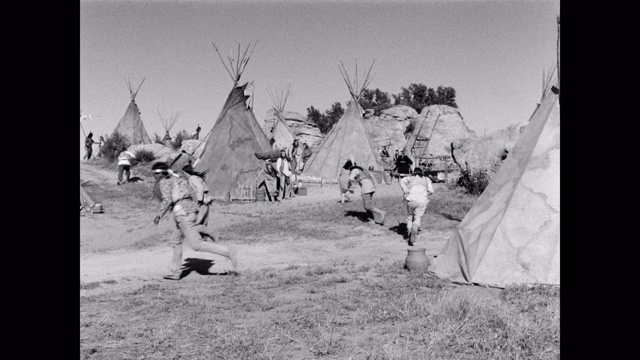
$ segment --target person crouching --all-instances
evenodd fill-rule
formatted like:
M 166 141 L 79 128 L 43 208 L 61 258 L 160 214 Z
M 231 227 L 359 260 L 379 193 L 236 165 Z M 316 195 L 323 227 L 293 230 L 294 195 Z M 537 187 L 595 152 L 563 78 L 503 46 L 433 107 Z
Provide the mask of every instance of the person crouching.
M 358 183 L 361 187 L 361 194 L 364 207 L 369 217 L 373 219 L 376 224 L 382 225 L 384 224 L 386 212 L 378 208 L 373 206 L 373 201 L 372 199 L 376 189 L 372 178 L 369 172 L 358 166 L 350 160 L 347 160 L 343 167 L 344 170 L 349 170 L 349 180 L 346 188 L 348 189 L 353 182 Z M 375 220 L 375 214 L 379 215 L 378 221 Z

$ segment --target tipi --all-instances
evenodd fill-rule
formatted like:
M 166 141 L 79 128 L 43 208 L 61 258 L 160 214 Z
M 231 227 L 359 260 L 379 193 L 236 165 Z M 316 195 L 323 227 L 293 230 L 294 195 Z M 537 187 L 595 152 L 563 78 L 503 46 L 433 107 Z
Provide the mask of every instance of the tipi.
M 166 118 L 161 114 L 159 110 L 157 110 L 160 120 L 162 126 L 165 131 L 165 135 L 162 141 L 166 143 L 171 141 L 172 137 L 170 135 L 170 131 L 174 126 L 178 119 L 180 115 L 180 112 L 174 113 L 172 114 L 170 118 Z
M 309 159 L 303 171 L 303 175 L 333 180 L 337 179 L 344 163 L 351 158 L 362 168 L 367 169 L 371 166 L 376 170 L 381 170 L 373 143 L 365 128 L 363 121 L 363 111 L 358 102 L 362 93 L 371 80 L 370 73 L 373 63 L 366 74 L 364 82 L 360 86 L 358 82 L 357 63 L 356 68 L 355 81 L 352 83 L 348 75 L 344 64 L 340 62 L 339 67 L 352 98 L 345 112 L 323 140 L 318 149 Z
M 295 137 L 289 126 L 287 124 L 284 118 L 283 114 L 287 99 L 290 93 L 290 89 L 287 89 L 286 94 L 278 93 L 274 96 L 271 91 L 268 91 L 274 105 L 272 108 L 276 119 L 275 124 L 272 130 L 272 138 L 274 141 L 273 145 L 279 149 L 287 148 L 291 147 Z
M 493 179 L 455 230 L 448 242 L 429 268 L 431 273 L 454 282 L 502 287 L 511 284 L 542 284 L 559 285 L 560 281 L 560 104 L 558 87 L 553 87 L 544 96 L 530 119 L 528 124 Z
M 150 144 L 151 140 L 145 128 L 140 115 L 140 111 L 135 101 L 135 98 L 144 80 L 144 78 L 134 93 L 130 80 L 126 80 L 130 93 L 131 101 L 125 113 L 114 130 L 112 134 L 117 132 L 128 139 L 131 145 L 142 144 Z
M 270 147 L 264 133 L 247 103 L 248 97 L 245 93 L 248 83 L 238 87 L 238 82 L 251 54 L 247 55 L 250 44 L 240 58 L 240 46 L 238 50 L 238 59 L 230 59 L 231 71 L 226 65 L 214 43 L 213 45 L 227 71 L 233 79 L 234 85 L 211 131 L 206 137 L 202 154 L 195 164 L 195 170 L 200 171 L 207 170 L 206 182 L 210 189 L 210 194 L 214 199 L 223 200 L 243 200 L 243 190 L 249 187 L 254 188 L 256 180 L 264 167 L 264 162 L 256 158 L 254 154 L 269 151 Z

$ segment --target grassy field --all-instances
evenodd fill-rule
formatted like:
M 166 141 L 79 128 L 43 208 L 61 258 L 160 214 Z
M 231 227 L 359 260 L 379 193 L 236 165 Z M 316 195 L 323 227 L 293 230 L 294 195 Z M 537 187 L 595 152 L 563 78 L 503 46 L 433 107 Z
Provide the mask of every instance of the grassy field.
M 177 282 L 152 280 L 146 285 L 132 290 L 104 291 L 80 297 L 80 359 L 559 359 L 559 287 L 509 287 L 503 290 L 453 285 L 426 273 L 406 272 L 400 262 L 390 262 L 382 252 L 379 258 L 368 263 L 344 261 L 320 265 L 262 269 L 223 276 L 200 276 Z M 243 217 L 242 225 L 230 224 L 219 228 L 221 235 L 241 244 L 272 243 L 291 235 L 320 242 L 353 235 L 361 225 L 362 205 L 358 199 L 342 206 L 337 201 L 297 206 L 295 222 L 282 215 L 289 210 L 285 205 L 255 212 L 249 207 L 216 204 L 215 212 L 227 216 Z M 441 187 L 433 196 L 424 217 L 425 231 L 450 231 L 471 207 L 475 199 L 460 190 Z M 147 181 L 121 186 L 97 186 L 90 189 L 96 197 L 108 201 L 126 195 L 131 207 L 137 211 L 153 211 L 157 203 L 151 199 L 151 184 Z M 406 212 L 402 199 L 378 197 L 376 204 L 398 219 Z M 166 237 L 153 237 L 134 244 L 139 248 L 163 245 Z M 96 289 L 117 282 L 109 279 L 103 282 L 81 283 L 81 290 Z M 113 166 L 101 165 L 113 171 Z
M 102 359 L 370 359 L 559 359 L 559 288 L 515 287 L 504 289 L 494 296 L 476 296 L 427 274 L 405 272 L 400 264 L 375 263 L 358 267 L 344 263 L 308 268 L 291 267 L 287 269 L 245 273 L 240 276 L 223 276 L 194 283 L 152 284 L 132 292 L 91 296 L 81 299 L 81 353 L 83 358 Z

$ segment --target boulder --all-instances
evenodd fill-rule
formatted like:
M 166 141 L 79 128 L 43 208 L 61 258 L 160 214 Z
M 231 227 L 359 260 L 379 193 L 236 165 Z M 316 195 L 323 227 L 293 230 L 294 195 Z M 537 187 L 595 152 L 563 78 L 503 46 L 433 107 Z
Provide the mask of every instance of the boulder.
M 312 125 L 307 123 L 307 124 L 297 127 L 292 128 L 294 134 L 299 140 L 301 144 L 305 143 L 313 150 L 317 148 L 320 144 L 324 138 L 324 136 L 315 124 Z
M 200 157 L 205 147 L 204 141 L 202 140 L 198 140 L 191 139 L 187 140 L 182 140 L 181 150 L 183 150 L 189 154 L 196 158 Z
M 415 109 L 409 106 L 403 105 L 398 105 L 384 110 L 380 112 L 380 117 L 389 117 L 393 118 L 397 120 L 404 120 L 415 119 L 419 116 Z
M 291 122 L 307 122 L 307 116 L 296 112 L 288 111 L 284 110 L 283 115 L 286 121 Z
M 528 122 L 523 122 L 516 124 L 510 125 L 503 129 L 498 130 L 475 139 L 454 143 L 454 155 L 461 166 L 469 169 L 490 168 L 500 163 L 508 156 L 523 130 L 526 126 Z
M 306 116 L 302 114 L 290 111 L 284 111 L 283 114 L 285 121 L 295 136 L 299 139 L 300 143 L 306 143 L 312 149 L 316 147 L 321 143 L 324 136 L 315 124 L 308 121 Z M 274 109 L 269 109 L 266 114 L 261 126 L 268 140 L 273 136 L 272 134 L 272 130 L 275 125 L 276 117 Z
M 416 155 L 431 156 L 442 156 L 451 154 L 451 143 L 466 141 L 470 139 L 477 139 L 477 134 L 466 126 L 458 109 L 445 105 L 431 105 L 423 109 L 414 124 L 414 128 L 407 140 L 404 149 L 408 155 L 414 144 L 417 137 L 424 138 L 430 138 L 428 145 L 428 149 L 416 149 Z
M 395 151 L 404 148 L 406 141 L 404 134 L 404 132 L 409 122 L 408 120 L 397 120 L 390 116 L 371 116 L 364 120 L 365 129 L 369 133 L 376 151 L 380 153 L 382 149 L 382 146 L 387 145 L 389 146 L 388 150 L 392 156 Z

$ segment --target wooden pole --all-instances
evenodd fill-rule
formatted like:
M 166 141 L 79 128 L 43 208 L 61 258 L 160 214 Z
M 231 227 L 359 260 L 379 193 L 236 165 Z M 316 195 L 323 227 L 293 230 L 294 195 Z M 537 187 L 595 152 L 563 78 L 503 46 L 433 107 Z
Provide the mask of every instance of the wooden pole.
M 82 126 L 81 122 L 80 121 L 80 126 L 84 136 L 86 139 L 86 134 Z
M 558 15 L 557 18 L 557 33 L 558 31 L 557 38 L 557 72 L 558 84 L 558 88 L 560 88 L 560 15 Z

